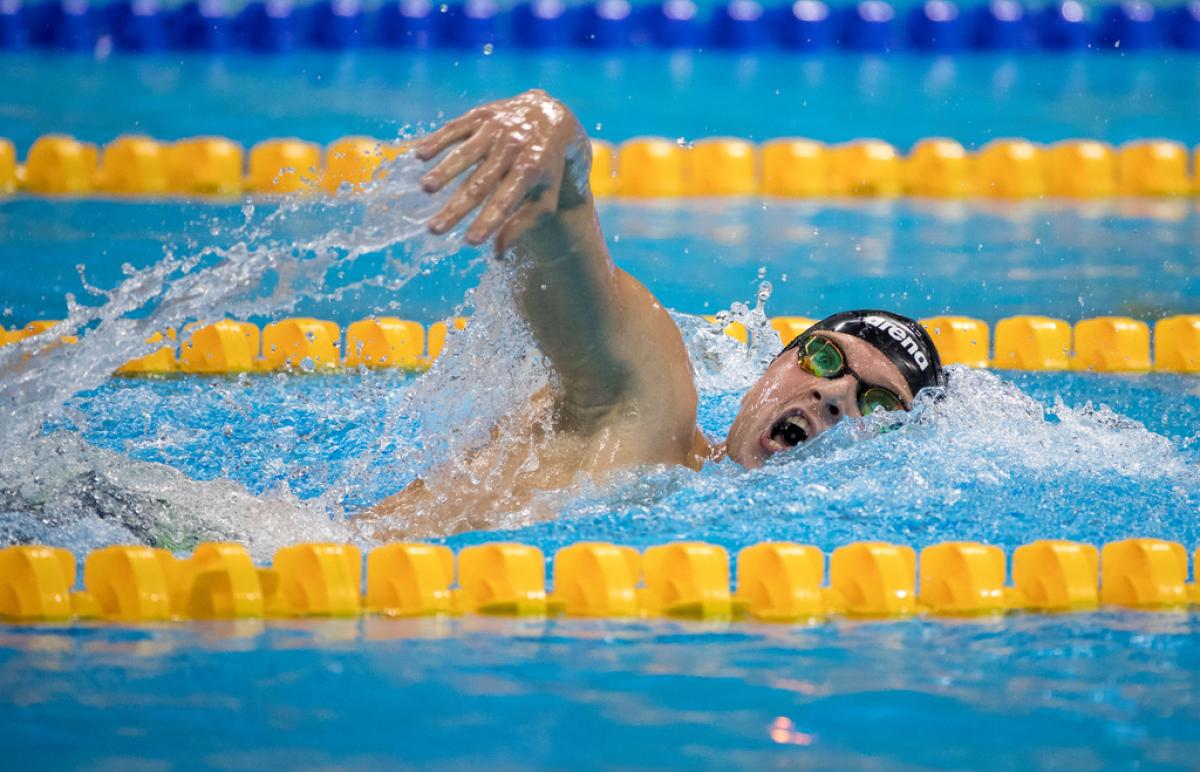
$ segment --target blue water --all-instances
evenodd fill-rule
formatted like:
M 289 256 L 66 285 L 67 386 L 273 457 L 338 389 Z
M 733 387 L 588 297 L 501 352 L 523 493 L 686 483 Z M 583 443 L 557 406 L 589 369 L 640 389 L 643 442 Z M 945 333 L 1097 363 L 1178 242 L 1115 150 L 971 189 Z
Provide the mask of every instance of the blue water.
M 775 285 L 768 313 L 820 316 L 850 307 L 885 306 L 916 317 L 945 313 L 975 316 L 990 322 L 1022 312 L 1075 319 L 1112 313 L 1150 320 L 1174 313 L 1194 313 L 1200 306 L 1200 211 L 1191 201 L 1117 202 L 1080 207 L 1050 204 L 895 202 L 771 202 L 731 201 L 641 205 L 601 202 L 600 219 L 616 262 L 648 285 L 668 306 L 689 313 L 708 313 L 754 297 L 760 272 Z M 68 202 L 19 199 L 0 204 L 0 325 L 15 327 L 33 319 L 58 319 L 66 312 L 66 293 L 88 306 L 104 300 L 86 290 L 79 268 L 89 284 L 110 290 L 122 278 L 124 264 L 143 268 L 161 259 L 165 245 L 218 243 L 243 216 L 238 206 L 192 206 L 175 203 L 137 204 L 96 201 Z M 398 290 L 359 287 L 328 297 L 301 297 L 293 313 L 332 319 L 343 325 L 379 311 L 427 322 L 449 316 L 483 269 L 465 254 L 429 268 L 430 272 Z M 342 287 L 381 268 L 378 260 L 361 260 L 334 283 Z
M 548 553 L 577 540 L 608 540 L 644 547 L 670 539 L 703 538 L 735 550 L 759 541 L 785 539 L 817 544 L 827 551 L 854 540 L 884 539 L 921 547 L 948 539 L 978 539 L 1012 548 L 1037 538 L 1070 538 L 1100 543 L 1137 534 L 1200 544 L 1200 430 L 1200 385 L 1195 378 L 1169 375 L 1130 376 L 1012 372 L 1003 376 L 1051 412 L 1059 399 L 1070 408 L 1102 405 L 1141 425 L 1115 437 L 1116 463 L 1183 463 L 1182 475 L 1164 469 L 1098 468 L 1091 473 L 1075 468 L 1070 455 L 1089 450 L 1091 438 L 1077 439 L 1051 421 L 1028 419 L 1012 446 L 1001 437 L 962 439 L 964 447 L 938 451 L 929 448 L 935 437 L 960 431 L 958 424 L 918 429 L 878 437 L 861 443 L 846 457 L 796 454 L 792 465 L 745 475 L 727 464 L 710 467 L 697 478 L 681 470 L 654 470 L 608 489 L 565 500 L 562 518 L 501 533 L 477 532 L 449 538 L 452 546 L 508 538 L 537 544 Z M 304 500 L 337 490 L 340 502 L 353 512 L 395 492 L 430 469 L 424 460 L 398 461 L 389 455 L 420 439 L 418 425 L 390 425 L 387 419 L 412 379 L 386 372 L 342 376 L 218 378 L 119 379 L 76 400 L 67 423 L 93 444 L 144 461 L 170 465 L 199 480 L 232 479 L 260 496 L 285 488 Z M 717 391 L 702 395 L 699 426 L 712 437 L 724 437 L 741 394 Z M 1007 403 L 979 406 L 975 419 L 982 425 L 1023 422 L 1006 415 L 1014 408 Z M 904 466 L 933 489 L 913 498 L 886 489 L 909 480 L 893 468 Z M 1156 459 L 1163 449 L 1148 432 L 1153 432 L 1175 449 Z M 968 455 L 985 451 L 993 454 L 992 463 Z M 1059 447 L 1039 448 L 1041 442 L 1058 440 Z M 372 459 L 368 470 L 359 467 L 363 457 Z
M 349 133 L 391 137 L 442 116 L 448 117 L 482 102 L 540 86 L 569 103 L 591 134 L 614 142 L 645 134 L 690 138 L 728 134 L 759 140 L 791 135 L 834 141 L 876 136 L 905 148 L 926 136 L 950 136 L 973 148 L 997 137 L 1019 136 L 1045 142 L 1080 136 L 1115 142 L 1160 135 L 1193 145 L 1200 142 L 1200 56 L 1174 51 L 1106 55 L 972 54 L 951 58 L 893 55 L 882 58 L 839 52 L 800 57 L 773 52 L 744 55 L 717 52 L 612 54 L 578 51 L 543 55 L 463 52 L 401 53 L 363 52 L 349 56 L 309 53 L 285 57 L 164 55 L 94 59 L 48 54 L 0 54 L 0 81 L 6 84 L 0 103 L 0 135 L 14 140 L 20 154 L 42 133 L 62 132 L 100 143 L 132 131 L 167 139 L 215 132 L 246 143 L 287 135 L 325 143 Z
M 49 767 L 584 766 L 1055 768 L 1192 768 L 1200 754 L 1200 616 L 1106 613 L 977 621 L 837 622 L 816 627 L 475 619 L 0 628 L 0 737 L 10 757 Z M 390 136 L 484 100 L 540 84 L 566 99 L 599 137 L 799 134 L 832 141 L 874 134 L 904 147 L 924 135 L 950 135 L 974 147 L 995 136 L 1132 138 L 1155 135 L 1200 142 L 1200 62 L 1163 52 L 1139 56 L 789 57 L 778 55 L 364 55 L 267 58 L 0 56 L 0 127 L 23 151 L 38 134 L 62 130 L 98 142 L 133 129 L 168 139 L 211 131 L 245 142 L 292 134 L 323 142 L 351 132 Z M 1009 549 L 1042 536 L 1101 542 L 1141 534 L 1200 546 L 1200 380 L 1171 376 L 955 372 L 945 401 L 924 405 L 897 431 L 846 423 L 812 446 L 754 473 L 714 464 L 699 472 L 650 468 L 562 495 L 549 522 L 522 515 L 444 541 L 453 546 L 516 538 L 552 551 L 584 537 L 644 546 L 674 539 L 707 539 L 733 549 L 764 539 L 792 539 L 830 549 L 853 540 L 883 539 L 920 546 L 951 539 L 980 539 Z M 0 471 L 29 464 L 20 480 L 0 479 L 0 531 L 5 539 L 63 544 L 80 553 L 110 542 L 143 541 L 185 550 L 202 538 L 242 538 L 265 560 L 277 544 L 328 537 L 330 524 L 431 469 L 421 438 L 423 414 L 404 400 L 423 383 L 394 373 L 114 380 L 81 392 L 50 416 L 47 435 L 4 450 Z M 992 320 L 1019 312 L 1079 317 L 1114 312 L 1145 318 L 1200 310 L 1195 203 L 1056 206 L 723 202 L 660 206 L 602 205 L 601 216 L 615 258 L 675 309 L 700 314 L 753 298 L 761 276 L 775 285 L 767 313 L 817 315 L 849 306 L 884 305 L 918 316 L 949 311 Z M 0 325 L 64 315 L 68 295 L 95 306 L 131 269 L 227 240 L 242 214 L 237 206 L 14 200 L 0 202 Z M 460 253 L 395 291 L 356 285 L 383 257 L 335 263 L 325 289 L 299 295 L 286 312 L 350 321 L 378 310 L 428 321 L 452 313 L 484 266 Z M 741 392 L 708 384 L 702 388 L 700 426 L 718 438 L 731 422 Z M 453 409 L 481 397 L 469 384 L 433 384 Z M 107 329 L 53 355 L 70 368 Z M 735 353 L 715 351 L 723 372 L 741 378 Z M 294 220 L 274 235 L 285 242 L 300 228 Z M 337 208 L 312 217 L 351 218 Z
M 503 766 L 1116 767 L 1189 768 L 1198 749 L 1198 616 L 1103 613 L 1062 617 L 1015 616 L 996 621 L 833 622 L 816 628 L 625 622 L 458 620 L 181 624 L 167 627 L 37 626 L 0 629 L 0 734 L 9 749 L 60 766 L 462 766 L 475 763 Z M 899 430 L 878 435 L 846 423 L 820 443 L 754 473 L 716 464 L 699 473 L 649 468 L 560 498 L 557 520 L 517 519 L 443 540 L 454 546 L 513 538 L 552 551 L 583 538 L 646 546 L 674 539 L 707 539 L 733 550 L 765 539 L 791 539 L 831 549 L 852 540 L 885 539 L 919 547 L 949 539 L 979 539 L 1011 549 L 1036 538 L 1073 538 L 1098 544 L 1136 534 L 1200 545 L 1200 382 L 1190 377 L 956 372 L 948 399 L 924 408 Z M 357 510 L 429 471 L 418 414 L 410 419 L 403 397 L 421 382 L 382 371 L 335 376 L 119 378 L 77 396 L 50 421 L 48 441 L 17 450 L 37 463 L 21 490 L 3 488 L 0 527 L 6 539 L 61 544 L 80 554 L 103 544 L 148 541 L 186 551 L 199 539 L 244 538 L 264 560 L 278 543 L 326 537 L 329 514 Z M 753 297 L 761 267 L 776 287 L 768 311 L 820 313 L 842 305 L 895 304 L 913 314 L 949 310 L 991 319 L 1022 310 L 1077 317 L 1112 310 L 1146 317 L 1195 308 L 1195 214 L 1186 206 L 1139 218 L 1048 208 L 941 208 L 906 203 L 647 207 L 608 203 L 601 214 L 619 261 L 679 310 L 708 311 Z M 72 264 L 82 261 L 94 286 L 114 287 L 124 260 L 146 266 L 167 244 L 218 239 L 237 210 L 207 207 L 198 221 L 178 204 L 16 202 L 5 205 L 9 319 L 56 315 L 68 291 L 93 304 Z M 300 299 L 294 310 L 349 321 L 381 306 L 427 320 L 449 311 L 478 280 L 480 267 L 461 254 L 387 299 L 365 294 Z M 738 406 L 738 389 L 703 388 L 699 423 L 710 436 L 721 437 Z M 229 492 L 230 483 L 259 497 L 255 506 Z M 504 341 L 485 338 L 487 351 L 504 352 Z M 443 393 L 474 399 L 462 385 Z
M 1062 617 L 1028 616 L 993 622 L 838 623 L 814 628 L 631 623 L 509 621 L 492 619 L 193 625 L 122 630 L 95 626 L 4 629 L 0 637 L 0 716 L 7 748 L 39 765 L 109 769 L 204 766 L 228 769 L 403 766 L 804 768 L 1193 769 L 1200 741 L 1195 664 L 1200 655 L 1200 616 L 1108 613 Z

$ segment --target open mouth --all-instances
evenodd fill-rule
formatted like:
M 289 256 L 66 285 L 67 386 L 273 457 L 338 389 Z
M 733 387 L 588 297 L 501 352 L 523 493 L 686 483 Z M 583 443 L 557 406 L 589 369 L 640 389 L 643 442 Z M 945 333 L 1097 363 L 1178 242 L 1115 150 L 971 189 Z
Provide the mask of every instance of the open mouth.
M 763 445 L 772 452 L 776 452 L 794 447 L 808 440 L 813 433 L 811 424 L 802 412 L 795 410 L 777 420 L 771 427 L 764 439 Z

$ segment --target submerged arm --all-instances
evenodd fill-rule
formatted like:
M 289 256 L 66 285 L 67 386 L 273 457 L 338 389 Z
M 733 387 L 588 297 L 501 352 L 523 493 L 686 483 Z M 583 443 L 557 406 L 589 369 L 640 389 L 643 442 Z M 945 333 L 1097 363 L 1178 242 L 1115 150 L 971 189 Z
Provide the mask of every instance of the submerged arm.
M 566 107 L 543 92 L 534 91 L 479 107 L 446 124 L 416 146 L 417 156 L 427 161 L 449 150 L 421 181 L 428 192 L 435 192 L 473 168 L 442 210 L 429 221 L 430 231 L 444 234 L 478 207 L 482 207 L 466 232 L 467 242 L 478 245 L 494 237 L 496 254 L 516 260 L 517 270 L 515 294 L 520 309 L 563 382 L 565 417 L 587 424 L 627 397 L 637 370 L 653 366 L 653 348 L 664 335 L 679 336 L 672 322 L 648 291 L 613 264 L 599 228 L 589 183 L 592 150 L 584 130 Z

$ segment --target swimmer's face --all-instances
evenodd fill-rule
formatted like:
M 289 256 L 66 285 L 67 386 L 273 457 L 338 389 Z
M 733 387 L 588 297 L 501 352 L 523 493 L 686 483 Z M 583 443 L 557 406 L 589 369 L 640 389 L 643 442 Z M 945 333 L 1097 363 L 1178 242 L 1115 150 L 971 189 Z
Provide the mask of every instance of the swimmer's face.
M 833 379 L 818 377 L 801 368 L 794 348 L 776 358 L 744 397 L 726 441 L 728 456 L 747 468 L 759 468 L 770 456 L 810 440 L 846 416 L 861 416 L 858 404 L 859 380 L 849 370 L 855 371 L 866 385 L 884 387 L 900 397 L 906 409 L 911 406 L 913 395 L 900 371 L 882 352 L 859 338 L 841 333 L 823 331 L 816 334 L 827 338 L 837 344 L 844 354 L 848 370 L 843 376 Z

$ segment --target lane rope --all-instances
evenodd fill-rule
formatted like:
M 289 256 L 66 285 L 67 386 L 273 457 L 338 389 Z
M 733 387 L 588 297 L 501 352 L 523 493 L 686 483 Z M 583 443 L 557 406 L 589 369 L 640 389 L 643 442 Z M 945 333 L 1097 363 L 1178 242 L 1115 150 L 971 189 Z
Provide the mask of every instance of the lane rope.
M 542 0 L 501 4 L 491 0 L 459 0 L 453 3 L 364 3 L 359 0 L 319 0 L 305 4 L 253 0 L 236 10 L 223 0 L 192 0 L 167 9 L 157 0 L 117 0 L 102 4 L 85 0 L 43 0 L 23 4 L 18 0 L 0 5 L 0 50 L 20 50 L 30 47 L 80 53 L 183 51 L 218 53 L 236 50 L 283 54 L 304 48 L 344 51 L 370 47 L 416 51 L 444 49 L 490 55 L 499 50 L 560 50 L 568 47 L 613 52 L 630 49 L 757 51 L 776 49 L 802 56 L 834 48 L 876 54 L 911 52 L 945 55 L 966 51 L 999 51 L 1008 54 L 1094 50 L 1124 53 L 1172 48 L 1187 51 L 1200 50 L 1200 12 L 1192 2 L 1161 8 L 1142 0 L 1093 6 L 1074 0 L 1057 0 L 1033 9 L 1016 0 L 956 4 L 950 0 L 930 0 L 900 11 L 884 0 L 869 0 L 830 6 L 822 0 L 761 4 L 755 0 L 728 0 L 702 12 L 692 0 L 666 0 L 633 5 L 627 0 L 598 0 L 581 5 Z
M 917 142 L 906 155 L 882 139 L 861 139 L 832 145 L 804 138 L 780 138 L 757 144 L 741 138 L 703 138 L 690 142 L 643 136 L 615 146 L 602 140 L 594 140 L 591 185 L 596 196 L 635 199 L 747 196 L 790 198 L 915 196 L 946 199 L 977 198 L 1022 200 L 1047 198 L 1092 200 L 1119 197 L 1187 197 L 1200 190 L 1200 146 L 1191 155 L 1185 144 L 1167 139 L 1134 140 L 1117 147 L 1097 140 L 1070 139 L 1044 146 L 1024 139 L 997 139 L 972 152 L 953 139 L 929 138 Z M 64 135 L 50 134 L 34 140 L 21 164 L 11 141 L 0 139 L 0 193 L 84 197 L 204 197 L 231 199 L 246 195 L 358 192 L 382 171 L 384 164 L 407 151 L 404 143 L 364 137 L 344 137 L 325 147 L 296 138 L 265 140 L 246 151 L 239 143 L 224 137 L 194 137 L 166 143 L 143 135 L 123 135 L 102 147 Z
M 145 342 L 161 346 L 117 369 L 119 375 L 218 374 L 265 372 L 327 373 L 364 368 L 391 368 L 415 371 L 425 370 L 443 351 L 448 333 L 466 327 L 470 319 L 459 317 L 426 325 L 393 317 L 374 317 L 353 322 L 343 331 L 336 322 L 309 318 L 281 319 L 261 328 L 249 322 L 228 320 L 185 326 L 182 335 L 173 330 L 153 336 Z M 1166 372 L 1200 374 L 1200 313 L 1159 318 L 1152 328 L 1144 321 L 1118 316 L 1093 317 L 1072 323 L 1055 317 L 1026 315 L 1001 319 L 992 328 L 985 321 L 963 316 L 936 316 L 920 320 L 935 342 L 944 364 L 997 369 L 1053 371 L 1071 370 L 1110 373 Z M 59 321 L 40 320 L 6 332 L 0 327 L 0 346 L 21 344 L 32 354 L 76 341 L 58 329 Z M 808 317 L 779 315 L 770 322 L 786 343 L 817 321 Z M 748 344 L 747 328 L 737 321 L 721 327 L 715 316 L 704 318 L 742 344 Z
M 811 621 L 832 616 L 897 618 L 921 614 L 960 616 L 997 615 L 1014 611 L 1053 612 L 1090 611 L 1105 606 L 1152 611 L 1181 611 L 1200 604 L 1200 585 L 1188 582 L 1188 554 L 1181 543 L 1152 538 L 1134 538 L 1096 546 L 1066 540 L 1042 540 L 1018 547 L 1011 555 L 1011 583 L 1002 548 L 975 542 L 945 542 L 921 549 L 880 542 L 857 542 L 834 549 L 828 558 L 817 546 L 768 541 L 742 549 L 737 555 L 735 581 L 731 581 L 729 555 L 722 546 L 701 542 L 675 542 L 639 550 L 606 542 L 580 542 L 560 549 L 554 557 L 551 589 L 547 590 L 545 557 L 538 547 L 512 542 L 487 543 L 453 552 L 447 547 L 422 543 L 389 543 L 370 550 L 365 561 L 359 547 L 336 543 L 300 544 L 277 550 L 270 566 L 256 566 L 244 546 L 233 543 L 201 543 L 186 559 L 147 545 L 111 546 L 91 551 L 84 560 L 81 588 L 76 586 L 76 557 L 65 549 L 34 545 L 0 548 L 0 619 L 15 623 L 95 619 L 131 623 L 227 618 L 398 616 L 469 614 L 624 618 L 665 617 L 712 620 Z

